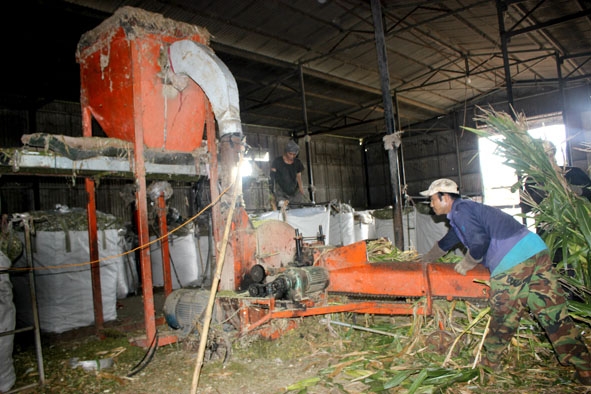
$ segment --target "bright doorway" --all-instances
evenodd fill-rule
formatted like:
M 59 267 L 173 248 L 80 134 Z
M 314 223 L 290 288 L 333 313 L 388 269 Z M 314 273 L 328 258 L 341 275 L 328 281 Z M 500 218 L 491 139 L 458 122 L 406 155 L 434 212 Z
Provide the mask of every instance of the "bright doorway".
M 513 169 L 503 164 L 503 158 L 496 153 L 497 144 L 487 138 L 479 138 L 479 154 L 483 183 L 483 202 L 489 205 L 498 207 L 511 214 L 515 214 L 520 212 L 519 205 L 519 195 L 518 191 L 512 192 L 511 187 L 516 183 L 517 179 L 516 175 Z M 565 163 L 566 142 L 565 129 L 563 124 L 552 124 L 552 125 L 533 128 L 528 131 L 532 137 L 552 142 L 557 147 L 556 161 L 559 166 Z

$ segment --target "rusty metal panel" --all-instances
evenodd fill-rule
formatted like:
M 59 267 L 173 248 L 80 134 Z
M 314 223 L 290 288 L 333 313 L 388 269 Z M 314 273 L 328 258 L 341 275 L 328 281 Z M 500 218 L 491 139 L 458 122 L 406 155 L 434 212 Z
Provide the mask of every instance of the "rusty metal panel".
M 35 114 L 36 122 L 36 130 L 43 133 L 56 134 L 71 136 L 82 136 L 82 129 L 81 108 L 79 103 L 59 101 L 53 101 L 43 106 L 37 110 Z
M 319 139 L 312 139 L 312 158 L 313 172 L 316 189 L 316 202 L 326 202 L 336 200 L 350 204 L 357 207 L 366 206 L 364 193 L 356 193 L 346 192 L 365 188 L 365 178 L 362 171 L 363 163 L 362 151 L 357 141 L 353 140 Z
M 433 134 L 415 134 L 417 135 L 403 136 L 403 147 L 405 159 L 414 158 L 420 158 L 439 154 L 437 141 Z
M 22 145 L 20 141 L 20 135 L 26 131 L 32 129 L 29 125 L 28 112 L 25 110 L 0 109 L 0 147 L 19 147 Z
M 480 172 L 476 173 L 468 174 L 463 174 L 461 184 L 462 184 L 461 193 L 467 196 L 482 196 L 482 176 Z
M 450 178 L 461 184 L 462 193 L 477 194 L 481 193 L 480 177 L 480 165 L 477 154 L 478 150 L 478 141 L 476 135 L 467 131 L 459 132 L 451 129 L 425 134 L 417 134 L 403 138 L 404 160 L 404 168 L 409 195 L 419 197 L 419 192 L 426 189 L 433 180 L 442 177 Z

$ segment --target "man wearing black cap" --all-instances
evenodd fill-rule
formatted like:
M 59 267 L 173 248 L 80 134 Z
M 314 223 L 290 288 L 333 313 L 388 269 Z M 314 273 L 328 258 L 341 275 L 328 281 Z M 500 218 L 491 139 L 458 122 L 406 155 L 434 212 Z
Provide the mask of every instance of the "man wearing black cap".
M 446 215 L 451 227 L 447 234 L 432 247 L 421 259 L 425 262 L 433 262 L 461 242 L 468 250 L 463 259 L 455 265 L 455 270 L 463 275 L 480 263 L 490 270 L 490 328 L 484 343 L 486 354 L 482 360 L 482 364 L 496 370 L 501 369 L 501 356 L 518 329 L 522 316 L 528 311 L 535 316 L 550 340 L 561 364 L 576 367 L 575 379 L 585 385 L 591 385 L 591 356 L 568 312 L 564 290 L 559 283 L 559 278 L 553 267 L 546 244 L 536 233 L 530 231 L 513 217 L 497 208 L 469 200 L 461 199 L 457 184 L 449 179 L 437 179 L 428 189 L 420 194 L 430 199 L 430 204 L 436 215 Z
M 293 204 L 301 204 L 310 202 L 304 192 L 301 174 L 305 167 L 297 157 L 299 150 L 299 146 L 295 141 L 291 140 L 286 145 L 283 155 L 274 159 L 271 165 L 270 172 L 271 183 L 270 186 L 276 203 L 279 207 L 283 207 L 286 203 Z

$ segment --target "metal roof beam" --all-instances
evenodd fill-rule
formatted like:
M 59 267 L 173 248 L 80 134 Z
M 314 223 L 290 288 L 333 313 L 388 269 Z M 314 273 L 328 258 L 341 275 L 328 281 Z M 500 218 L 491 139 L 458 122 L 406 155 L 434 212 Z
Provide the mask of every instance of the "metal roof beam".
M 507 36 L 510 37 L 537 30 L 547 27 L 583 17 L 591 15 L 591 9 L 587 9 L 570 15 L 568 15 L 543 22 L 527 27 L 521 29 L 508 31 L 506 33 Z

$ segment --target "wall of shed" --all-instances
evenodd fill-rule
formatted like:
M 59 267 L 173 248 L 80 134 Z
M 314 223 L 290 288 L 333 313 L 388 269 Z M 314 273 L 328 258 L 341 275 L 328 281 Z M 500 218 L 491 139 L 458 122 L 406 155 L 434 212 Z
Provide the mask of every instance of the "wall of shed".
M 435 178 L 448 177 L 458 182 L 464 194 L 478 196 L 482 191 L 477 139 L 473 133 L 462 130 L 461 125 L 474 126 L 473 118 L 480 112 L 474 105 L 467 105 L 451 113 L 405 129 L 401 153 L 404 159 L 400 170 L 409 197 L 417 197 Z M 312 166 L 317 203 L 326 203 L 333 200 L 348 203 L 356 209 L 381 208 L 392 204 L 388 157 L 380 137 L 361 145 L 357 140 L 316 135 L 311 138 L 310 162 Z M 57 203 L 73 206 L 85 206 L 86 200 L 82 181 L 71 177 L 23 177 L 3 176 L 0 180 L 0 207 L 2 214 L 38 209 L 50 209 Z M 82 136 L 80 104 L 67 102 L 51 102 L 28 110 L 0 104 L 0 147 L 21 147 L 20 135 L 36 132 Z M 567 134 L 572 146 L 571 152 L 573 164 L 589 172 L 591 165 L 591 155 L 586 151 L 591 143 L 591 100 L 588 86 L 567 89 L 565 93 L 567 128 Z M 244 181 L 244 203 L 248 211 L 265 211 L 270 209 L 268 182 L 270 162 L 257 162 L 258 174 Z M 289 131 L 284 129 L 272 129 L 245 125 L 244 130 L 248 144 L 254 148 L 269 151 L 270 160 L 281 153 L 290 136 Z M 103 179 L 97 185 L 97 209 L 127 220 L 129 216 L 128 209 L 118 196 L 128 181 Z M 561 96 L 555 91 L 530 97 L 516 97 L 515 108 L 530 117 L 560 111 Z M 192 216 L 195 210 L 194 203 L 195 185 L 188 183 L 174 183 L 173 205 L 185 217 Z M 305 187 L 309 186 L 308 171 L 309 164 L 303 137 L 299 140 L 300 158 L 306 167 L 303 174 Z M 504 106 L 502 91 L 497 96 L 488 96 L 489 102 L 480 106 L 487 108 L 488 103 L 497 109 Z
M 315 203 L 324 204 L 334 200 L 345 203 L 357 208 L 367 207 L 367 201 L 365 193 L 365 176 L 363 170 L 363 159 L 362 148 L 357 140 L 338 138 L 326 136 L 313 136 L 310 142 L 310 160 L 308 160 L 304 137 L 297 140 L 300 147 L 299 159 L 303 162 L 305 168 L 302 174 L 304 188 L 307 193 L 310 182 L 308 170 L 311 165 L 313 179 L 315 187 Z M 247 142 L 254 150 L 258 149 L 269 152 L 269 162 L 256 162 L 260 177 L 255 174 L 252 178 L 244 180 L 243 189 L 246 209 L 250 211 L 268 210 L 270 207 L 268 203 L 268 180 L 270 172 L 270 166 L 273 159 L 283 154 L 285 146 L 291 137 L 288 131 L 279 129 L 261 128 L 253 126 L 248 126 L 243 129 Z
M 421 125 L 417 125 L 417 130 L 411 129 L 404 132 L 399 156 L 403 158 L 400 170 L 403 187 L 408 197 L 412 199 L 421 198 L 419 192 L 426 189 L 433 180 L 439 178 L 449 178 L 456 181 L 465 195 L 481 195 L 482 185 L 480 167 L 477 155 L 478 149 L 477 137 L 472 133 L 458 131 L 453 128 L 454 122 L 453 116 L 441 121 L 439 119 L 437 131 L 421 131 Z M 380 140 L 367 144 L 366 149 L 367 160 L 369 208 L 377 208 L 392 205 L 392 189 L 390 181 L 388 156 Z
M 588 152 L 591 150 L 591 87 L 587 85 L 576 89 L 570 90 L 566 96 L 565 101 L 567 110 L 565 112 L 567 138 L 570 142 L 571 148 L 570 150 L 572 165 L 581 168 L 591 175 L 591 153 Z
M 466 195 L 481 195 L 481 175 L 478 157 L 478 144 L 476 136 L 472 133 L 455 130 L 450 125 L 448 129 L 427 134 L 410 132 L 403 140 L 404 166 L 409 197 L 418 197 L 420 191 L 426 190 L 434 179 L 441 178 L 450 178 L 458 184 L 462 193 Z
M 491 95 L 477 104 L 470 103 L 444 116 L 439 116 L 428 121 L 403 128 L 403 135 L 401 151 L 402 162 L 401 173 L 403 188 L 411 198 L 420 197 L 419 192 L 426 189 L 433 180 L 447 176 L 457 182 L 463 194 L 476 197 L 482 195 L 482 178 L 478 153 L 478 139 L 475 134 L 464 130 L 462 126 L 475 127 L 475 118 L 482 113 L 480 108 L 494 108 L 499 111 L 506 111 L 505 92 L 501 90 L 496 94 Z M 591 155 L 589 151 L 591 144 L 591 87 L 587 86 L 566 87 L 564 94 L 566 127 L 567 138 L 570 142 L 572 165 L 579 167 L 591 175 Z M 392 200 L 392 188 L 390 184 L 388 156 L 383 149 L 381 139 L 366 143 L 366 158 L 368 178 L 368 207 L 373 208 L 390 205 Z M 562 98 L 557 90 L 553 89 L 530 96 L 522 95 L 517 88 L 514 92 L 514 104 L 515 112 L 524 114 L 529 118 L 542 117 L 548 114 L 560 113 L 562 109 Z M 531 123 L 531 127 L 540 127 L 545 123 L 542 119 Z
M 316 203 L 327 203 L 335 199 L 362 208 L 367 205 L 366 199 L 362 149 L 357 140 L 318 136 L 311 139 L 311 163 L 316 191 Z M 0 208 L 2 213 L 10 213 L 52 209 L 58 204 L 79 207 L 86 207 L 86 192 L 81 178 L 69 177 L 3 176 L 0 180 Z M 82 135 L 80 104 L 67 102 L 52 102 L 29 110 L 0 108 L 0 147 L 22 147 L 20 137 L 24 134 L 40 132 L 78 137 Z M 254 212 L 270 210 L 268 181 L 270 162 L 255 162 L 257 171 L 249 178 L 243 179 L 243 201 L 247 210 Z M 103 178 L 97 184 L 97 209 L 114 215 L 126 221 L 130 219 L 130 206 L 119 196 L 132 181 Z M 268 150 L 270 160 L 281 154 L 291 135 L 285 130 L 244 125 L 245 140 L 253 149 Z M 171 182 L 174 192 L 168 206 L 175 207 L 184 218 L 195 214 L 195 184 L 180 182 Z M 306 191 L 309 183 L 307 170 L 309 166 L 304 141 L 299 139 L 300 157 L 305 167 L 303 178 Z M 95 123 L 94 135 L 105 136 Z

